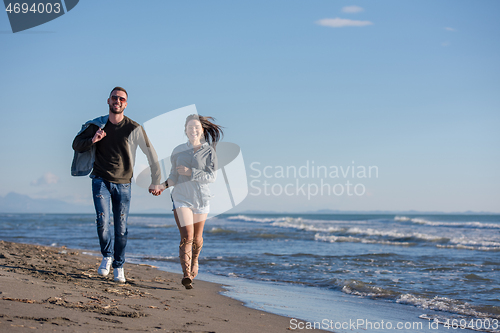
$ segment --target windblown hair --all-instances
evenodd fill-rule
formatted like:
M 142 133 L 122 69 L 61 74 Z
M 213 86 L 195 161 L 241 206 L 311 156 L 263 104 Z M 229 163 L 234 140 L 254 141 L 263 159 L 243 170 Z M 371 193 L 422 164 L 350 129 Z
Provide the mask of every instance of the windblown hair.
M 206 117 L 199 115 L 195 114 L 191 114 L 186 118 L 185 127 L 186 128 L 189 121 L 194 120 L 198 120 L 201 124 L 204 131 L 204 138 L 207 143 L 211 145 L 215 148 L 217 144 L 223 137 L 223 133 L 222 126 L 218 125 L 214 123 L 215 119 L 212 117 Z

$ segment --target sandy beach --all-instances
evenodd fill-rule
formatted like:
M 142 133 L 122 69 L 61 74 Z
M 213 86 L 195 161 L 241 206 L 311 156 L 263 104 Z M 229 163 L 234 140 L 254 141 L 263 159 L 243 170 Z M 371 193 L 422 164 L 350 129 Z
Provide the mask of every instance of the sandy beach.
M 246 307 L 240 302 L 219 294 L 223 290 L 221 285 L 196 280 L 192 290 L 186 290 L 180 284 L 181 276 L 177 274 L 161 271 L 152 266 L 131 264 L 125 264 L 126 284 L 114 283 L 111 272 L 107 277 L 102 277 L 97 274 L 100 257 L 83 254 L 79 251 L 62 247 L 48 247 L 0 241 L 0 332 L 28 332 L 37 330 L 43 332 L 154 332 L 158 331 L 173 332 L 290 332 L 290 318 L 271 314 Z

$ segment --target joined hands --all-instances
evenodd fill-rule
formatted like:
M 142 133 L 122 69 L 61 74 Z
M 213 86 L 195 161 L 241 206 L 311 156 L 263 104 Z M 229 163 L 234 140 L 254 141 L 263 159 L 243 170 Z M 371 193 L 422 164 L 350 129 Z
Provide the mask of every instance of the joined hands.
M 155 185 L 151 184 L 149 188 L 149 193 L 153 194 L 154 196 L 158 196 L 162 194 L 162 192 L 167 188 L 163 185 L 165 184 Z

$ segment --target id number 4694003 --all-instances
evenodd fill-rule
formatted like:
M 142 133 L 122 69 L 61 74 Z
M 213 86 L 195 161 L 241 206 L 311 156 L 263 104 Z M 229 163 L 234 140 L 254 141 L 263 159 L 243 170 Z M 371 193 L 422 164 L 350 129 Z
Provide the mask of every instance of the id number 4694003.
M 57 14 L 61 12 L 61 4 L 56 2 L 55 4 L 49 3 L 45 3 L 39 2 L 41 3 L 33 3 L 31 6 L 27 3 L 9 3 L 6 7 L 6 11 L 10 14 L 14 13 L 15 14 L 25 14 L 30 13 L 37 14 L 35 13 L 41 14 L 45 14 L 43 13 L 49 14 L 53 13 Z
M 492 319 L 486 318 L 488 319 L 473 319 L 469 320 L 465 319 L 457 319 L 447 320 L 443 326 L 447 328 L 456 329 L 470 329 L 475 330 L 488 329 L 492 329 L 496 330 L 500 327 L 498 319 Z

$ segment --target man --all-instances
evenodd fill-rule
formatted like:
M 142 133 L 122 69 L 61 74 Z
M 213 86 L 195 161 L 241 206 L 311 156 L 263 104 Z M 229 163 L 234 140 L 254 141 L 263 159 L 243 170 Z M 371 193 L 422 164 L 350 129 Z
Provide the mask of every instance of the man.
M 161 194 L 160 180 L 161 174 L 155 151 L 142 127 L 132 120 L 124 115 L 124 111 L 127 106 L 128 95 L 125 89 L 118 87 L 114 87 L 107 101 L 109 108 L 109 115 L 96 118 L 83 125 L 81 130 L 74 139 L 73 144 L 75 155 L 72 166 L 72 174 L 76 176 L 86 175 L 91 171 L 93 200 L 96 212 L 97 231 L 103 258 L 97 272 L 103 276 L 108 275 L 112 264 L 115 282 L 126 282 L 123 267 L 125 260 L 125 249 L 127 241 L 127 220 L 129 211 L 131 195 L 131 183 L 136 149 L 138 145 L 148 158 L 153 182 L 148 191 L 154 195 Z M 114 246 L 111 245 L 110 218 L 110 207 L 111 205 L 114 221 Z

